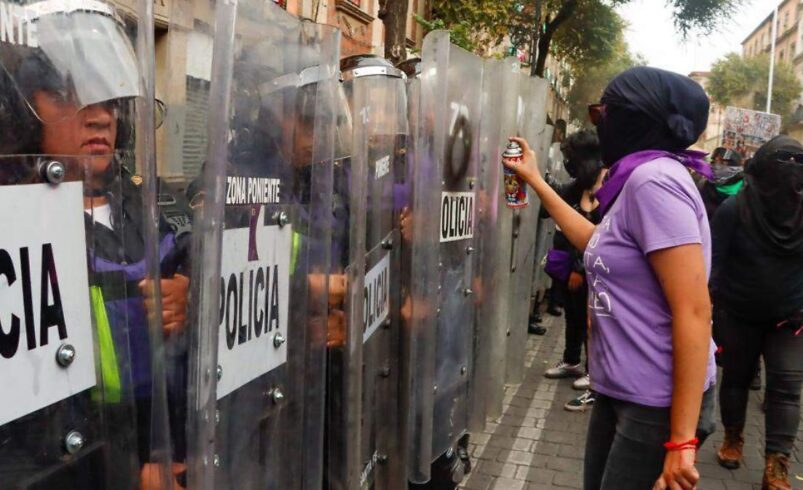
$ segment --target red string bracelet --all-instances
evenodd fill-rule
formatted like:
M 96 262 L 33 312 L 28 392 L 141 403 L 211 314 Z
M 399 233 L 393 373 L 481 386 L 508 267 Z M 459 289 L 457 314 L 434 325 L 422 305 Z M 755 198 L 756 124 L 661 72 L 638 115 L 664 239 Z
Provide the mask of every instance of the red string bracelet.
M 691 449 L 697 450 L 697 446 L 700 440 L 696 437 L 692 439 L 681 443 L 667 442 L 663 445 L 667 451 L 680 451 L 684 450 Z

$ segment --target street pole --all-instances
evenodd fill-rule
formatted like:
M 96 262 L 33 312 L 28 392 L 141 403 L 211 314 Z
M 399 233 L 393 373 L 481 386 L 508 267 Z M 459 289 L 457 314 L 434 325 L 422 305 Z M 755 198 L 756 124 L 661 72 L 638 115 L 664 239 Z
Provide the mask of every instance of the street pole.
M 768 88 L 766 112 L 771 114 L 772 96 L 774 77 L 775 54 L 777 31 L 777 24 L 778 8 L 776 4 L 773 13 L 771 43 L 770 62 Z

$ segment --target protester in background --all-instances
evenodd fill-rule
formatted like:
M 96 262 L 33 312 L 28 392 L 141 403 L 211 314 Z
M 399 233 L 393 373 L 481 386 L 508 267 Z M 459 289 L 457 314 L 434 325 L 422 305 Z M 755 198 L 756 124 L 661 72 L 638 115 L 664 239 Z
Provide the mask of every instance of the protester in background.
M 736 195 L 743 185 L 743 177 L 742 154 L 719 146 L 712 154 L 712 169 L 714 177 L 711 181 L 703 180 L 699 186 L 708 217 L 712 219 L 715 211 L 728 197 Z
M 553 246 L 548 258 L 547 270 L 564 293 L 565 329 L 565 347 L 562 359 L 555 367 L 546 370 L 545 377 L 553 379 L 570 378 L 578 378 L 575 383 L 577 389 L 586 390 L 589 386 L 586 368 L 581 362 L 582 350 L 586 340 L 587 322 L 587 302 L 588 290 L 585 280 L 585 270 L 583 262 L 583 253 L 572 245 L 559 228 L 554 235 Z M 598 136 L 593 131 L 585 130 L 570 135 L 561 145 L 561 150 L 564 156 L 564 166 L 573 180 L 564 185 L 551 183 L 562 199 L 592 223 L 598 223 L 597 204 L 592 195 L 592 190 L 597 182 L 602 170 Z M 561 273 L 552 272 L 550 267 L 554 261 L 562 261 L 558 268 Z M 593 397 L 588 397 L 585 404 L 580 407 L 593 403 Z
M 794 445 L 800 420 L 800 394 L 803 381 L 803 262 L 803 145 L 788 136 L 778 136 L 757 151 L 745 176 L 745 188 L 735 197 L 725 201 L 715 215 L 712 226 L 714 248 L 711 288 L 715 303 L 717 338 L 721 348 L 720 359 L 723 371 L 720 399 L 722 421 L 725 428 L 725 439 L 717 454 L 718 462 L 726 468 L 738 468 L 742 457 L 744 428 L 748 391 L 759 356 L 763 354 L 766 370 L 766 463 L 762 488 L 768 490 L 792 489 L 788 474 L 789 457 Z
M 696 448 L 713 429 L 714 346 L 711 337 L 711 310 L 707 282 L 710 259 L 710 234 L 704 206 L 688 169 L 704 174 L 711 172 L 701 153 L 685 150 L 696 141 L 707 125 L 709 102 L 702 88 L 687 77 L 648 67 L 637 67 L 620 74 L 606 88 L 601 103 L 588 108 L 599 135 L 603 162 L 612 168 L 598 194 L 602 219 L 597 227 L 565 202 L 539 175 L 535 154 L 524 139 L 515 138 L 525 149 L 525 160 L 504 163 L 528 181 L 569 240 L 584 253 L 591 320 L 589 363 L 593 389 L 598 393 L 590 421 L 586 446 L 584 488 L 590 490 L 694 489 L 700 477 L 695 465 Z

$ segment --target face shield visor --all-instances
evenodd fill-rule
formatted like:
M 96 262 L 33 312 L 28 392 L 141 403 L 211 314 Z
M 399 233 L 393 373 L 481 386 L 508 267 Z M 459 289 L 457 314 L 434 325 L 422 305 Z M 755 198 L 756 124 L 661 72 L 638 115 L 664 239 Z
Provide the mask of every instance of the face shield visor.
M 12 38 L 14 42 L 0 42 L 0 64 L 12 81 L 13 87 L 22 97 L 34 116 L 44 124 L 58 123 L 75 116 L 86 107 L 98 104 L 107 104 L 117 111 L 134 99 L 141 96 L 143 84 L 136 55 L 124 23 L 109 4 L 95 0 L 45 0 L 22 5 L 3 5 L 15 17 L 17 30 Z M 50 103 L 43 107 L 35 101 L 37 92 L 44 92 Z M 164 115 L 164 105 L 157 102 L 156 115 L 158 127 Z
M 327 104 L 319 104 L 319 82 L 332 77 L 321 67 L 315 66 L 304 69 L 299 73 L 285 74 L 260 85 L 259 89 L 261 109 L 267 111 L 271 121 L 278 126 L 277 145 L 284 158 L 292 158 L 294 165 L 303 166 L 327 159 L 328 155 L 314 155 L 316 121 L 322 123 L 329 118 L 334 118 L 336 123 L 335 137 L 335 160 L 344 158 L 350 154 L 349 147 L 351 140 L 351 117 L 345 98 L 339 89 L 336 95 L 334 103 L 331 107 Z M 320 113 L 324 110 L 333 114 Z

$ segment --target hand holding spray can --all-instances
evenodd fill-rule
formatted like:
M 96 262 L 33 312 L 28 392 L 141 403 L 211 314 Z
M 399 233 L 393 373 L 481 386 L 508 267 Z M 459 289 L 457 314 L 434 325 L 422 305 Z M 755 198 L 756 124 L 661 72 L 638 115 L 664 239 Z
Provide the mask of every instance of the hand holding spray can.
M 518 175 L 506 166 L 503 166 L 504 172 L 504 186 L 506 201 L 506 205 L 511 208 L 521 208 L 528 206 L 527 186 L 526 182 Z M 504 159 L 519 161 L 523 160 L 523 152 L 521 147 L 516 141 L 510 141 L 502 155 Z

